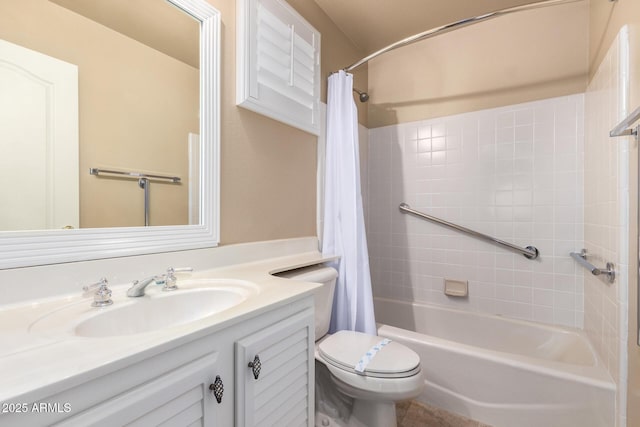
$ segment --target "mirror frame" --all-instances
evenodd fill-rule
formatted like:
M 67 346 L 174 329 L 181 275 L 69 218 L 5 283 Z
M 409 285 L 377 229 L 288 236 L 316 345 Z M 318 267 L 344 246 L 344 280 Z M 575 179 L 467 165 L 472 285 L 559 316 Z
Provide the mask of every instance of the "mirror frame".
M 0 232 L 0 269 L 53 264 L 202 248 L 215 247 L 219 242 L 219 190 L 220 80 L 220 12 L 204 0 L 165 0 L 200 21 L 200 150 L 200 225 L 172 226 L 95 228 L 64 230 L 25 231 L 10 231 Z

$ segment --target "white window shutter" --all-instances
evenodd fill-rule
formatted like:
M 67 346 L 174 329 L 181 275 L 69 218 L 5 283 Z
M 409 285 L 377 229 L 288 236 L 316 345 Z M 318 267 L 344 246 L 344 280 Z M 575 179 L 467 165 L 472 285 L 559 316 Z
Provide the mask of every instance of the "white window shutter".
M 314 134 L 318 136 L 320 127 L 320 34 L 284 0 L 239 0 L 237 4 L 237 105 Z

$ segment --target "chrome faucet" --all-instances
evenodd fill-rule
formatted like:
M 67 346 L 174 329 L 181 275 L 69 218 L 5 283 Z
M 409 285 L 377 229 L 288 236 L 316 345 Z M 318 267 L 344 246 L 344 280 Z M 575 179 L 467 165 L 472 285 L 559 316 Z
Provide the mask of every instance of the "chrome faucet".
M 177 280 L 175 276 L 175 272 L 189 272 L 194 270 L 190 267 L 182 268 L 178 268 L 168 267 L 166 274 L 157 275 L 146 278 L 139 281 L 135 280 L 127 291 L 127 297 L 140 297 L 145 295 L 145 290 L 147 286 L 154 282 L 157 285 L 164 285 L 162 289 L 164 291 L 172 291 L 178 289 L 176 284 Z
M 164 283 L 164 274 L 159 276 L 153 276 L 140 280 L 136 280 L 132 282 L 132 286 L 127 290 L 127 297 L 140 297 L 145 295 L 145 290 L 148 285 L 154 282 L 159 285 Z
M 163 291 L 172 291 L 178 289 L 177 282 L 177 278 L 175 277 L 175 273 L 184 272 L 189 272 L 193 271 L 193 268 L 189 267 L 177 268 L 169 267 L 165 275 L 165 281 Z
M 108 286 L 108 282 L 106 278 L 101 278 L 98 282 L 90 285 L 83 286 L 84 294 L 95 290 L 93 303 L 90 305 L 93 307 L 104 307 L 113 304 L 111 297 L 112 293 Z

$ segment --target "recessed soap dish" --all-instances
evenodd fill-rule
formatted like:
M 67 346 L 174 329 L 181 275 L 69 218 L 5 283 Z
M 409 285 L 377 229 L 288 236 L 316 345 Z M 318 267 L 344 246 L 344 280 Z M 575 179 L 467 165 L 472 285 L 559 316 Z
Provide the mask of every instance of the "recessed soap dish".
M 444 293 L 449 296 L 456 297 L 464 297 L 468 296 L 468 281 L 464 281 L 448 279 L 444 278 Z

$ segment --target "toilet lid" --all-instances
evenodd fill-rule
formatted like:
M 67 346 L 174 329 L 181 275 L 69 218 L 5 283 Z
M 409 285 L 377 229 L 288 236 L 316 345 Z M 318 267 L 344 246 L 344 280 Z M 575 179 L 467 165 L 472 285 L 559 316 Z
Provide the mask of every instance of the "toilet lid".
M 363 372 L 356 372 L 355 367 L 364 355 L 383 340 L 383 338 L 353 331 L 339 331 L 323 340 L 318 346 L 319 354 L 326 362 L 341 369 L 361 375 L 385 378 L 397 378 L 413 376 L 420 371 L 420 358 L 416 353 L 404 345 L 391 341 L 376 352 L 371 359 Z

